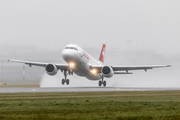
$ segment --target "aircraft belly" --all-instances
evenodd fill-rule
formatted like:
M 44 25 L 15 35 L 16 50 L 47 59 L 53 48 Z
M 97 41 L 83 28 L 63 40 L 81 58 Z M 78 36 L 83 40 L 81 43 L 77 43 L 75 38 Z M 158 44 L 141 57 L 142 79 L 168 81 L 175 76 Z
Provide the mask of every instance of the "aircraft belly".
M 79 76 L 85 76 L 85 73 L 82 71 L 76 69 L 75 71 L 74 69 L 74 73 Z
M 79 76 L 85 77 L 90 80 L 97 80 L 101 79 L 101 76 L 97 74 L 98 75 L 89 75 L 89 74 L 85 72 L 80 70 L 77 70 L 73 72 L 75 73 L 75 74 Z
M 86 71 L 88 71 L 84 68 L 87 68 L 83 66 L 86 66 L 82 63 L 80 63 L 74 71 L 74 73 L 80 76 L 86 76 Z
M 101 79 L 101 76 L 99 74 L 95 75 L 92 74 L 90 70 L 91 61 L 84 57 L 85 56 L 78 55 L 77 55 L 75 60 L 74 58 L 74 62 L 79 66 L 75 66 L 77 67 L 72 71 L 77 75 L 80 76 L 85 77 L 90 80 L 97 80 Z
M 91 74 L 93 73 L 89 73 L 90 71 L 89 66 L 88 68 L 87 64 L 81 63 L 75 70 L 74 68 L 74 73 L 78 75 L 79 76 L 85 77 L 90 80 L 97 80 L 101 79 L 101 76 L 99 74 L 95 75 Z
M 92 76 L 86 76 L 87 79 L 92 80 L 100 80 L 101 78 L 101 76 L 99 75 L 96 75 Z

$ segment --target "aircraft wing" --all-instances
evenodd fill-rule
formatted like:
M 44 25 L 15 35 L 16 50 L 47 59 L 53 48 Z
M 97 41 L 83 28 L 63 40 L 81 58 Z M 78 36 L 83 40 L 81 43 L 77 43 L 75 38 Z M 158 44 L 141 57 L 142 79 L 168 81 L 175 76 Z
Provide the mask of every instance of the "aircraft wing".
M 20 63 L 23 63 L 29 65 L 30 67 L 33 66 L 46 67 L 46 65 L 50 64 L 48 63 L 39 62 L 25 61 L 12 59 L 8 59 L 8 61 Z M 67 68 L 68 66 L 68 64 L 54 64 L 57 68 L 63 70 Z
M 148 65 L 146 66 L 109 66 L 115 71 L 113 72 L 120 71 L 126 71 L 128 73 L 129 70 L 143 70 L 147 71 L 148 69 L 159 68 L 168 67 L 172 67 L 169 65 Z M 90 68 L 92 69 L 97 69 L 100 73 L 101 71 L 101 67 L 102 69 L 103 65 L 95 65 Z
M 112 66 L 112 69 L 115 71 L 122 71 L 135 70 L 143 70 L 147 71 L 148 69 L 159 68 L 166 67 L 170 67 L 170 65 L 151 65 L 147 66 L 120 66 L 122 67 L 118 66 Z

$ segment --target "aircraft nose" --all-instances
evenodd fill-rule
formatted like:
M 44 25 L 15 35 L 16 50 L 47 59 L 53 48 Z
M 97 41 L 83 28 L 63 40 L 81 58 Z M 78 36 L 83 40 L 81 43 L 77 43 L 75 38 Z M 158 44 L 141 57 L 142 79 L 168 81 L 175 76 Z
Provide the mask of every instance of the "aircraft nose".
M 69 61 L 73 59 L 74 54 L 73 54 L 72 50 L 64 49 L 62 52 L 62 56 L 65 61 Z

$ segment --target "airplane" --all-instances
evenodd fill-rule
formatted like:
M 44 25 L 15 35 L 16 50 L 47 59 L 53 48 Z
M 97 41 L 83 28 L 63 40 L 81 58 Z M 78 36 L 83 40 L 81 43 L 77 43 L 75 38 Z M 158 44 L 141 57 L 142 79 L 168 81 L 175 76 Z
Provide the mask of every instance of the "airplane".
M 104 62 L 105 55 L 106 49 L 106 43 L 104 42 L 100 53 L 99 60 L 97 61 L 84 50 L 80 47 L 79 46 L 74 44 L 70 44 L 66 46 L 65 47 L 62 52 L 62 56 L 64 60 L 65 60 L 67 64 L 59 64 L 49 63 L 39 62 L 25 61 L 12 59 L 8 59 L 8 61 L 23 63 L 29 65 L 30 67 L 33 66 L 45 67 L 45 70 L 48 75 L 53 76 L 57 74 L 58 70 L 59 70 L 64 73 L 64 77 L 62 80 L 62 85 L 66 84 L 69 85 L 70 81 L 67 77 L 69 75 L 73 75 L 73 73 L 74 73 L 79 76 L 86 77 L 87 79 L 95 81 L 95 80 L 99 80 L 99 86 L 106 86 L 106 80 L 105 82 L 104 78 L 109 78 L 113 77 L 114 74 L 132 74 L 132 73 L 128 71 L 135 70 L 144 70 L 147 72 L 148 69 L 158 68 L 165 67 L 172 67 L 169 65 L 157 65 L 137 66 L 121 66 L 105 65 Z

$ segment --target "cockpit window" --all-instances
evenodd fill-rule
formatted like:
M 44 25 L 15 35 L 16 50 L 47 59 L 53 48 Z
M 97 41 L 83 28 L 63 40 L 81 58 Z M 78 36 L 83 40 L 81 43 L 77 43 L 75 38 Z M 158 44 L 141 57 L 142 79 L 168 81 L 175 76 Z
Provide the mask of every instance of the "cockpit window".
M 78 49 L 74 47 L 74 50 L 78 51 Z
M 78 49 L 74 47 L 65 47 L 65 49 L 73 49 L 77 51 L 78 51 Z

